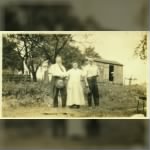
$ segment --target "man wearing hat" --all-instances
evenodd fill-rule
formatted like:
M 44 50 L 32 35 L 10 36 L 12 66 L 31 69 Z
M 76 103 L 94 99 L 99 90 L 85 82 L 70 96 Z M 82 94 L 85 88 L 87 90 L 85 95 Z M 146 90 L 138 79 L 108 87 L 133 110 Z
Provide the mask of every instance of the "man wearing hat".
M 95 106 L 99 106 L 99 94 L 97 82 L 97 78 L 99 75 L 99 71 L 97 65 L 95 64 L 93 59 L 92 58 L 88 58 L 88 64 L 85 69 L 87 79 L 90 91 L 88 94 L 88 106 L 91 107 L 92 105 L 92 98 L 93 96 L 94 104 Z

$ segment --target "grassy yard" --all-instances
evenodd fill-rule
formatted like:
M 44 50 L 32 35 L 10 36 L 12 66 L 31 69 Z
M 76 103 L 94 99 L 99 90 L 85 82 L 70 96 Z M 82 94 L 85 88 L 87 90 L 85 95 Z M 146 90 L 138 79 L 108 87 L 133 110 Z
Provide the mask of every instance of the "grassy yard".
M 49 117 L 63 117 L 67 118 L 72 117 L 127 117 L 131 116 L 136 113 L 137 99 L 139 95 L 143 95 L 146 91 L 146 87 L 139 85 L 127 86 L 108 84 L 110 83 L 104 84 L 99 84 L 100 102 L 100 106 L 96 108 L 95 107 L 91 108 L 88 108 L 88 106 L 83 106 L 79 109 L 61 108 L 61 106 L 58 107 L 60 108 L 53 108 L 52 105 L 52 100 L 50 90 L 50 84 L 40 83 L 42 82 L 32 83 L 17 83 L 19 84 L 5 82 L 7 83 L 3 83 L 3 117 Z M 139 106 L 142 107 L 142 105 Z
M 4 102 L 3 103 L 3 117 L 66 117 L 89 117 L 126 117 L 131 116 L 131 115 L 136 113 L 136 102 L 135 105 L 130 105 L 130 109 L 129 106 L 119 106 L 122 104 L 115 106 L 113 105 L 111 108 L 111 103 L 105 101 L 107 100 L 103 99 L 101 100 L 101 104 L 99 107 L 95 108 L 89 108 L 88 106 L 84 106 L 79 109 L 61 108 L 62 107 L 57 108 L 53 108 L 52 106 L 30 106 L 10 106 Z

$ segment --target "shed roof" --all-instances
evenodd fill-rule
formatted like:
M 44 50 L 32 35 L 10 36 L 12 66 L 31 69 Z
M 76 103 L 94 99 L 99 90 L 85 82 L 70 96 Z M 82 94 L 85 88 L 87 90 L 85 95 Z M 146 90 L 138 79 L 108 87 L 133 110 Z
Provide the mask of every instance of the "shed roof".
M 102 59 L 94 59 L 95 62 L 98 62 L 108 64 L 117 65 L 122 66 L 124 65 L 116 61 L 108 60 L 104 59 L 100 58 Z

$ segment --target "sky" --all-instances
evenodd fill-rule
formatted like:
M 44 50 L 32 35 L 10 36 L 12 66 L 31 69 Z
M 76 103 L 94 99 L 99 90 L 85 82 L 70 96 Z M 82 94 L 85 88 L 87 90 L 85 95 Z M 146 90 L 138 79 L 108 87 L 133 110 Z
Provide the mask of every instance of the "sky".
M 109 31 L 111 32 L 108 31 L 104 32 L 98 32 L 90 33 L 87 35 L 81 34 L 83 35 L 75 35 L 74 37 L 77 41 L 81 41 L 77 44 L 83 51 L 86 47 L 90 46 L 94 47 L 96 52 L 99 53 L 100 56 L 105 59 L 110 60 L 118 61 L 120 63 L 124 65 L 123 70 L 123 74 L 124 78 L 127 78 L 132 77 L 137 79 L 137 80 L 133 82 L 139 83 L 143 83 L 146 82 L 147 78 L 146 76 L 147 74 L 147 64 L 134 55 L 134 51 L 136 47 L 139 43 L 143 36 L 146 32 L 129 32 Z

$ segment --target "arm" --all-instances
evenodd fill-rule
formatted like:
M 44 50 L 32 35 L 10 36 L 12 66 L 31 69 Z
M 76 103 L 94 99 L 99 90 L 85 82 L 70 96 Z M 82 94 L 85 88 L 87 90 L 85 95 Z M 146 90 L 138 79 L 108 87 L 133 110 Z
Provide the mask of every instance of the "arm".
M 69 80 L 70 72 L 70 70 L 66 72 L 66 76 L 65 77 L 67 81 Z
M 100 75 L 100 71 L 97 66 L 97 77 L 101 76 Z
M 53 72 L 53 65 L 49 67 L 48 70 L 48 75 L 52 76 Z
M 63 65 L 64 72 L 63 73 L 63 77 L 68 78 L 69 74 L 69 71 L 66 71 L 66 69 Z
M 84 79 L 86 87 L 90 86 L 88 84 L 87 78 L 85 76 Z
M 82 70 L 81 75 L 82 76 L 86 86 L 88 87 L 88 83 L 87 78 L 86 70 Z

